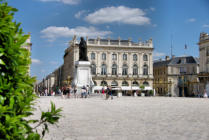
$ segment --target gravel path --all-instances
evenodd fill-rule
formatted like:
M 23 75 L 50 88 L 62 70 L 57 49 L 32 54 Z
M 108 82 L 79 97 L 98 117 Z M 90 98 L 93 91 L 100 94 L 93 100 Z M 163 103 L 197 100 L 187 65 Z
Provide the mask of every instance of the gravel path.
M 50 132 L 45 137 L 46 140 L 209 140 L 209 99 L 197 98 L 180 98 L 158 97 L 128 97 L 114 98 L 114 100 L 105 100 L 100 97 L 94 97 L 86 99 L 62 99 L 59 97 L 41 97 L 37 102 L 37 107 L 40 106 L 41 110 L 47 110 L 50 106 L 50 101 L 53 101 L 57 107 L 63 107 L 63 116 L 58 123 L 58 127 L 54 126 L 50 126 Z M 35 117 L 40 116 L 40 111 L 35 111 Z

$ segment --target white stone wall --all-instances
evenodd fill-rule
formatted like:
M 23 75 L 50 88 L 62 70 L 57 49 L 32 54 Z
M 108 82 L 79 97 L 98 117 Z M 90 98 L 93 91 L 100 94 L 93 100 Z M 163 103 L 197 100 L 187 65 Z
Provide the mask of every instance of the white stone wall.
M 113 80 L 116 80 L 118 83 L 120 87 L 121 85 L 123 80 L 126 80 L 129 84 L 131 87 L 131 81 L 135 80 L 140 84 L 141 84 L 145 81 L 149 82 L 149 84 L 152 88 L 153 80 L 153 59 L 152 61 L 153 46 L 151 41 L 147 41 L 146 43 L 140 42 L 137 44 L 133 44 L 129 43 L 128 45 L 125 45 L 121 43 L 117 45 L 113 45 L 110 41 L 106 44 L 102 43 L 100 39 L 93 40 L 95 41 L 89 42 L 87 41 L 88 54 L 88 58 L 91 63 L 96 65 L 96 78 L 93 74 L 93 78 L 97 83 L 97 85 L 100 85 L 103 79 L 110 85 Z M 78 46 L 79 41 L 74 38 L 75 39 L 71 41 L 71 44 L 68 55 L 74 55 L 72 56 L 67 56 L 65 60 L 64 61 L 64 65 L 69 63 L 72 64 L 72 61 L 77 61 L 79 57 L 79 53 Z M 137 59 L 136 63 L 138 66 L 138 76 L 133 77 L 133 66 L 135 63 L 133 60 L 133 54 L 137 54 Z M 122 67 L 124 63 L 128 65 L 128 76 L 122 76 Z M 101 66 L 103 63 L 107 65 L 107 76 L 105 76 L 101 75 Z M 112 76 L 112 66 L 115 62 L 117 65 L 117 71 L 118 75 L 116 76 Z M 143 65 L 146 63 L 148 66 L 148 76 L 144 76 L 143 73 Z M 66 73 L 71 73 L 74 69 L 74 65 L 68 65 L 72 68 L 65 68 L 65 71 L 69 71 Z M 112 55 L 113 53 L 117 54 L 117 60 L 113 61 L 112 59 Z M 143 54 L 147 54 L 148 58 L 148 61 L 143 61 Z M 102 61 L 102 53 L 106 53 L 106 60 Z M 95 60 L 91 60 L 91 53 L 95 53 Z M 126 53 L 127 55 L 127 59 L 125 62 L 123 59 L 123 54 Z M 71 53 L 71 49 L 73 49 L 75 53 Z

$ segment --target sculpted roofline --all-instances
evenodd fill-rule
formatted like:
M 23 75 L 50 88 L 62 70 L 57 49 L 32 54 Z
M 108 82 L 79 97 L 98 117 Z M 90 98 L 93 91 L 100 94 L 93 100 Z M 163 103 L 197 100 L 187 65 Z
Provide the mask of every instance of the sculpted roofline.
M 87 35 L 86 40 L 87 45 L 92 46 L 122 46 L 120 47 L 124 46 L 137 47 L 142 47 L 153 48 L 153 44 L 152 39 L 151 37 L 149 40 L 143 42 L 140 38 L 138 42 L 134 42 L 130 40 L 132 39 L 130 38 L 127 40 L 123 40 L 119 37 L 118 39 L 110 39 L 109 37 L 105 39 L 100 39 L 102 38 L 98 37 L 95 39 L 89 39 Z M 79 44 L 79 40 L 76 39 L 78 38 L 74 35 L 73 39 L 70 41 L 70 45 L 74 45 Z

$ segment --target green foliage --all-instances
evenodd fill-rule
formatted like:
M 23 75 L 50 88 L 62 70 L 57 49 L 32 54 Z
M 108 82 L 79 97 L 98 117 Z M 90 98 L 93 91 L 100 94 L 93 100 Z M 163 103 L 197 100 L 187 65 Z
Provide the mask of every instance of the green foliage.
M 140 85 L 140 89 L 144 90 L 145 86 L 144 85 Z
M 23 31 L 20 27 L 20 23 L 13 22 L 13 15 L 18 10 L 8 5 L 6 1 L 0 0 L 0 139 L 17 140 L 21 140 L 26 139 L 30 140 L 33 139 L 37 140 L 41 138 L 40 134 L 37 133 L 36 128 L 32 128 L 30 124 L 39 122 L 39 126 L 44 125 L 43 131 L 47 131 L 48 129 L 47 123 L 55 124 L 59 120 L 60 114 L 61 109 L 56 109 L 54 104 L 51 105 L 51 111 L 43 112 L 41 118 L 41 122 L 37 120 L 30 120 L 26 118 L 31 116 L 34 109 L 33 107 L 33 101 L 37 98 L 35 94 L 33 94 L 33 83 L 35 82 L 35 78 L 31 78 L 28 74 L 28 67 L 31 63 L 30 59 L 30 55 L 29 51 L 21 47 L 29 36 L 27 35 L 23 35 Z M 42 136 L 44 136 L 45 132 L 43 132 Z
M 154 93 L 153 90 L 150 90 L 149 93 L 150 96 L 153 96 Z

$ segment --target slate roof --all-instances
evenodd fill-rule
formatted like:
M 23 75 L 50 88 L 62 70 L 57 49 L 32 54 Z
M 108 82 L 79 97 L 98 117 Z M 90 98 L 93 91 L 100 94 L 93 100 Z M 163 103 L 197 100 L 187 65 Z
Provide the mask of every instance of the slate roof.
M 156 67 L 154 66 L 159 66 L 174 65 L 189 64 L 199 64 L 199 59 L 192 56 L 184 56 L 182 57 L 177 57 L 167 60 L 162 60 L 154 61 L 154 62 L 153 66 Z

